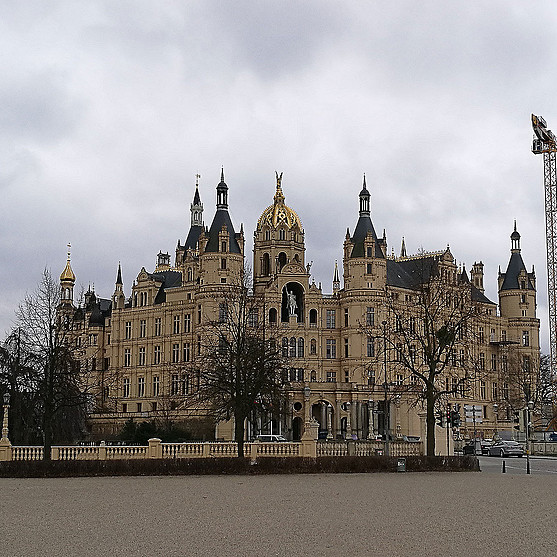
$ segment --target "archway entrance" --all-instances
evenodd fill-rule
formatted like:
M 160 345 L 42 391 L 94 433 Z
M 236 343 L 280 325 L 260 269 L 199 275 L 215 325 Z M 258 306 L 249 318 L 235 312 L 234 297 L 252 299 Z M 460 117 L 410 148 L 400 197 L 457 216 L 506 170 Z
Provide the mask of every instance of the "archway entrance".
M 303 421 L 301 417 L 296 417 L 293 419 L 292 426 L 292 436 L 294 441 L 298 441 L 302 439 L 301 438 L 303 430 Z
M 304 291 L 302 286 L 296 282 L 288 282 L 283 288 L 282 294 L 281 315 L 281 320 L 284 322 L 288 322 L 291 316 L 296 315 L 298 324 L 304 321 Z

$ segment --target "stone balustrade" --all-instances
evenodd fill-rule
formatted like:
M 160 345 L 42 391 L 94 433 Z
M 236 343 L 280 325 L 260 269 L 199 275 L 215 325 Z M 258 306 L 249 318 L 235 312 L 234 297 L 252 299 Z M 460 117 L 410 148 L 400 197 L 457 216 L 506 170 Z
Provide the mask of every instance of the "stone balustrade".
M 237 453 L 237 444 L 233 442 L 205 442 L 163 443 L 159 438 L 149 439 L 149 446 L 108 446 L 103 442 L 96 446 L 52 446 L 51 455 L 52 460 L 105 460 L 146 459 L 150 458 L 169 459 L 218 457 L 235 457 Z M 300 442 L 253 442 L 244 444 L 244 456 L 253 459 L 271 457 L 293 457 L 312 456 L 317 457 L 370 456 L 384 453 L 384 443 L 380 441 L 318 441 L 307 440 Z M 0 460 L 42 460 L 44 448 L 35 446 L 11 446 L 0 454 Z M 390 447 L 390 456 L 409 456 L 422 454 L 422 443 L 391 442 Z

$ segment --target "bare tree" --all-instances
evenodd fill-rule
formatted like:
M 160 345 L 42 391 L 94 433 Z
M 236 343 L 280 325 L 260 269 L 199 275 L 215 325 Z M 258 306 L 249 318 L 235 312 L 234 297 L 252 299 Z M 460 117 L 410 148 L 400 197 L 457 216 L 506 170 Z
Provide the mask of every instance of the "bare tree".
M 384 337 L 387 352 L 385 356 L 391 370 L 399 376 L 396 382 L 398 391 L 406 391 L 410 396 L 415 395 L 417 402 L 425 403 L 426 417 L 426 455 L 435 456 L 435 409 L 442 399 L 450 395 L 461 394 L 468 390 L 479 369 L 472 350 L 474 333 L 469 325 L 477 310 L 472 297 L 472 286 L 463 276 L 442 266 L 438 260 L 424 255 L 415 265 L 413 294 L 405 294 L 403 299 L 394 293 L 386 293 L 387 310 L 389 318 L 385 325 Z
M 36 290 L 32 293 L 25 296 L 16 313 L 18 328 L 21 332 L 19 349 L 20 353 L 25 352 L 32 363 L 32 386 L 36 399 L 36 410 L 40 417 L 40 425 L 44 448 L 44 460 L 50 459 L 52 442 L 56 438 L 73 437 L 78 433 L 84 420 L 87 396 L 81 380 L 78 356 L 72 344 L 72 313 L 62 311 L 60 305 L 60 289 L 49 271 L 45 269 Z
M 542 355 L 539 360 L 531 358 L 530 354 L 526 354 L 512 346 L 504 358 L 499 378 L 502 386 L 500 393 L 501 400 L 514 415 L 524 409 L 529 402 L 533 402 L 535 413 L 541 416 L 545 416 L 551 421 L 553 410 L 553 403 L 555 396 L 555 381 L 551 374 L 550 356 Z
M 199 387 L 194 396 L 196 401 L 205 404 L 216 419 L 227 419 L 234 416 L 235 424 L 235 439 L 238 445 L 238 457 L 243 457 L 243 450 L 246 419 L 255 411 L 263 411 L 280 408 L 283 395 L 283 365 L 281 355 L 275 342 L 267 340 L 265 336 L 265 313 L 263 304 L 249 292 L 244 281 L 242 284 L 231 286 L 220 300 L 217 319 L 211 321 L 204 329 L 203 353 L 195 362 L 200 373 Z

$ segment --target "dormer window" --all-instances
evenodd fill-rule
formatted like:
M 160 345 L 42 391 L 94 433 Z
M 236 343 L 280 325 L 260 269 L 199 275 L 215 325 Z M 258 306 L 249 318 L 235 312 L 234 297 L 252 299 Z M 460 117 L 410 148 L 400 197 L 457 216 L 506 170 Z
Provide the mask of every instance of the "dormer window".
M 227 243 L 226 241 L 222 241 L 221 244 L 221 252 L 226 252 L 227 250 Z
M 521 280 L 520 284 L 520 288 L 524 290 L 525 288 L 526 290 L 526 282 L 525 280 Z
M 369 246 L 367 248 L 367 257 L 372 257 L 372 248 L 373 247 Z

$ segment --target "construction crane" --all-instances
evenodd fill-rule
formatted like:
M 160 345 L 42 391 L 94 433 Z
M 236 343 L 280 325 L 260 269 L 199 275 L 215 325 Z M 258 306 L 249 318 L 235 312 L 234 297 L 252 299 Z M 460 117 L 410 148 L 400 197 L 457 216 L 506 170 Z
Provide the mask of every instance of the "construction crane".
M 554 377 L 557 370 L 556 364 L 557 352 L 557 243 L 557 178 L 556 155 L 557 149 L 555 136 L 551 130 L 547 129 L 547 124 L 543 117 L 532 114 L 532 126 L 535 135 L 533 141 L 532 150 L 533 154 L 542 154 L 544 163 L 545 210 L 546 226 L 547 265 L 548 281 L 549 323 L 551 370 Z

